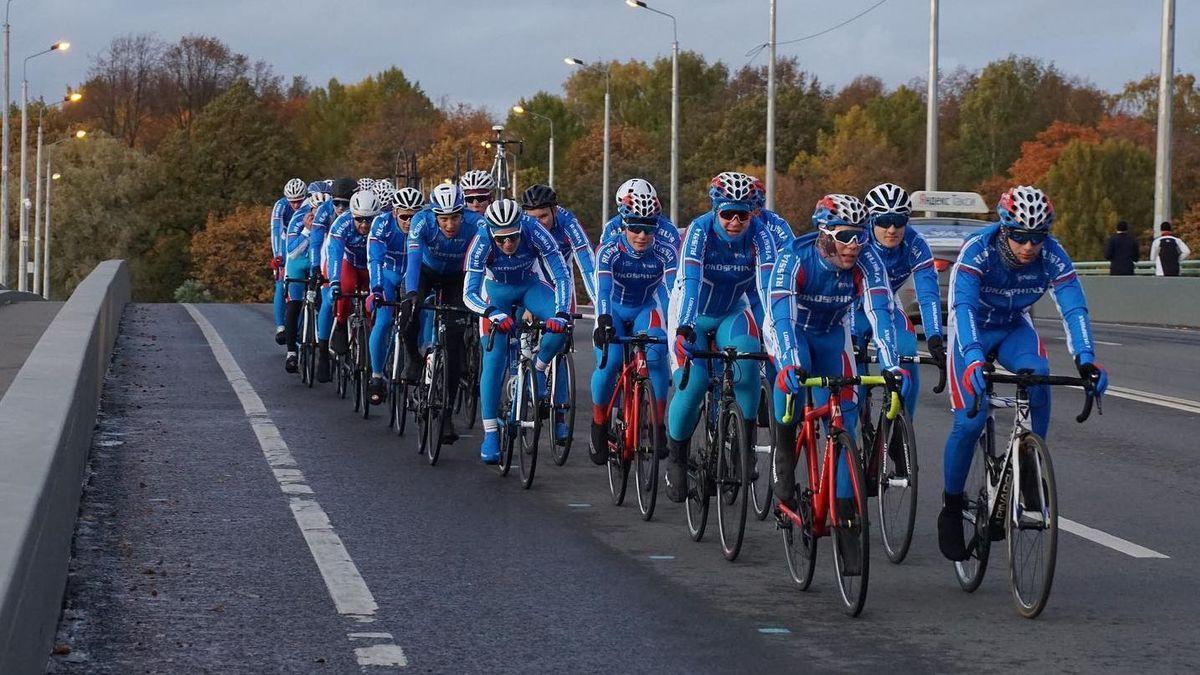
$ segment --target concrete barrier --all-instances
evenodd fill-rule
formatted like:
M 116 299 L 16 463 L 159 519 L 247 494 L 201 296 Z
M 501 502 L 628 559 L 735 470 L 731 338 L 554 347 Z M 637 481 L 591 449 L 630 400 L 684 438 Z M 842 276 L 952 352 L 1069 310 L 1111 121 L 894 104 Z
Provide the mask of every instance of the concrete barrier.
M 1092 320 L 1104 322 L 1177 326 L 1200 328 L 1200 278 L 1180 277 L 1104 276 L 1080 276 L 1080 281 L 1084 289 Z M 1051 298 L 1048 294 L 1033 307 L 1033 315 L 1040 318 L 1057 317 L 1057 311 Z
M 125 260 L 110 260 L 101 264 L 79 285 L 47 329 L 0 402 L 0 673 L 42 673 L 45 669 L 60 612 L 87 454 L 90 447 L 100 394 L 124 306 L 130 300 L 130 274 Z

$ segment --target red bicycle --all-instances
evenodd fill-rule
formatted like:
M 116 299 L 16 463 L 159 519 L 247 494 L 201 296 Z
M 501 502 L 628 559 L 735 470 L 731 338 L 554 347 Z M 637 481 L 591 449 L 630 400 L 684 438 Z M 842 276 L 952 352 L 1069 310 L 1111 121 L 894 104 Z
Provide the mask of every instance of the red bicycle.
M 810 586 L 814 571 L 818 539 L 832 533 L 836 576 L 841 596 L 849 616 L 859 616 L 865 603 L 869 577 L 869 526 L 864 476 L 859 452 L 853 439 L 843 425 L 841 402 L 844 388 L 858 386 L 878 386 L 886 384 L 882 376 L 856 376 L 852 377 L 812 377 L 805 380 L 802 386 L 829 388 L 829 401 L 814 409 L 811 392 L 806 392 L 802 423 L 795 445 L 797 475 L 795 511 L 777 501 L 787 563 L 792 579 L 805 591 Z M 837 459 L 842 458 L 847 464 L 853 492 L 851 513 L 839 513 L 836 507 Z M 823 458 L 818 462 L 818 429 L 823 422 L 825 426 L 825 450 Z M 900 409 L 900 397 L 892 391 L 888 416 L 893 419 Z M 783 424 L 791 424 L 793 417 L 793 398 L 789 394 Z M 844 552 L 855 548 L 859 551 L 858 560 L 848 560 Z
M 661 426 L 646 355 L 647 345 L 666 344 L 663 338 L 649 336 L 643 332 L 631 337 L 612 337 L 610 342 L 623 345 L 623 366 L 605 411 L 608 421 L 608 478 L 613 504 L 619 506 L 624 501 L 631 464 L 634 470 L 638 504 L 643 520 L 651 520 L 655 508 L 659 479 L 659 459 L 656 445 L 666 439 L 656 439 L 656 431 Z M 599 367 L 603 369 L 607 365 L 608 351 L 605 347 Z

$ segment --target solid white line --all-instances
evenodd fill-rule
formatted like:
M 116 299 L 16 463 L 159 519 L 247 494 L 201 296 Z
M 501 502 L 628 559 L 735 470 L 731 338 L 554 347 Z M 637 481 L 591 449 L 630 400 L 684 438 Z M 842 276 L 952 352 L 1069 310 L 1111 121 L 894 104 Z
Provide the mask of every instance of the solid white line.
M 1169 559 L 1169 556 L 1141 546 L 1094 528 L 1082 524 L 1064 517 L 1059 516 L 1059 525 L 1061 529 L 1132 557 L 1137 558 L 1146 558 Z
M 1093 339 L 1093 342 L 1097 344 L 1111 346 L 1123 346 L 1123 344 L 1121 343 Z M 1062 341 L 1066 341 L 1066 337 L 1062 336 L 1052 336 L 1053 339 Z
M 1155 405 L 1200 415 L 1200 402 L 1122 387 L 1109 386 L 1107 390 L 1106 395 Z
M 378 609 L 378 605 L 340 538 L 334 530 L 325 511 L 314 498 L 294 495 L 311 495 L 312 491 L 269 415 L 264 404 L 215 328 L 193 304 L 183 304 L 185 308 L 200 328 L 217 362 L 234 391 L 257 438 L 262 452 L 273 472 L 282 492 L 289 497 L 289 506 L 339 614 L 364 622 L 369 622 Z M 354 649 L 359 666 L 406 666 L 408 661 L 399 645 L 389 643 Z M 352 633 L 351 637 L 364 634 Z

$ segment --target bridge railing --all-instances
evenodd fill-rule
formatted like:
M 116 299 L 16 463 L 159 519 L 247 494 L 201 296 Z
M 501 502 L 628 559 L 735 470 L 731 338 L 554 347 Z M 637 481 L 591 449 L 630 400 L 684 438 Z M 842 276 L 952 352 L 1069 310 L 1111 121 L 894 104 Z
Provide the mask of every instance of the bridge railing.
M 1074 263 L 1078 275 L 1108 275 L 1110 267 L 1109 261 L 1078 261 Z M 1186 260 L 1180 262 L 1180 276 L 1187 277 L 1200 277 L 1200 260 Z M 1135 262 L 1135 276 L 1155 276 L 1155 264 L 1150 261 Z

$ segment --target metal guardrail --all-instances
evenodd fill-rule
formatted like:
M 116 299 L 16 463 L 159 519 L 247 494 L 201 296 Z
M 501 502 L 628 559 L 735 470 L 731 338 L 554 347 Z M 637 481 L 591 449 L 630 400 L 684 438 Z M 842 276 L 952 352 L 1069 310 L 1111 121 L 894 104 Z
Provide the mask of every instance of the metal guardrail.
M 1079 275 L 1108 275 L 1110 266 L 1109 261 L 1076 261 L 1074 265 Z M 1180 262 L 1180 276 L 1189 277 L 1200 277 L 1200 260 L 1186 260 Z M 1135 276 L 1155 276 L 1155 266 L 1153 262 L 1147 261 L 1135 262 Z

